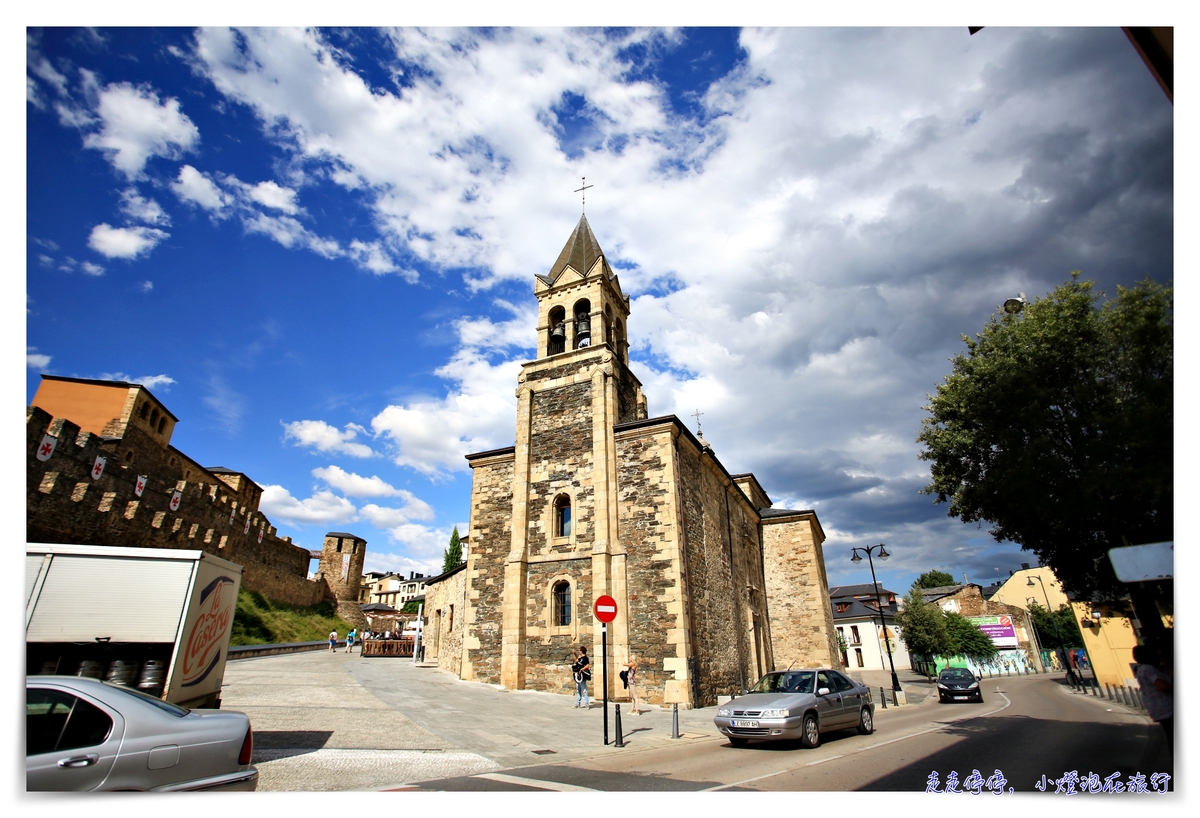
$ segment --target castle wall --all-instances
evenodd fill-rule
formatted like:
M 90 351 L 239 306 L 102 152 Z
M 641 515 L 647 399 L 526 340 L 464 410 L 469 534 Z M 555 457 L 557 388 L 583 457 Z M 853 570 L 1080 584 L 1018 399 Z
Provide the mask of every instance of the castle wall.
M 438 668 L 460 676 L 463 664 L 463 648 L 465 628 L 465 605 L 467 570 L 461 570 L 433 584 L 427 584 L 426 589 L 424 613 L 424 628 L 425 662 L 437 662 Z
M 464 657 L 461 674 L 463 679 L 499 684 L 502 649 L 502 624 L 505 566 L 512 544 L 512 496 L 514 456 L 511 449 L 495 456 L 470 461 L 473 472 L 468 561 L 465 580 L 466 594 Z
M 808 513 L 789 517 L 764 519 L 762 525 L 764 569 L 775 661 L 782 667 L 843 667 L 837 645 L 822 548 L 823 538 L 814 514 Z
M 326 584 L 307 581 L 308 551 L 277 537 L 268 520 L 254 508 L 237 503 L 222 482 L 162 445 L 131 423 L 122 439 L 106 440 L 85 432 L 69 420 L 54 418 L 38 407 L 27 408 L 27 541 L 204 550 L 243 566 L 242 587 L 288 604 L 311 605 L 332 596 Z M 35 457 L 46 433 L 57 439 L 56 449 L 46 462 Z M 101 478 L 92 480 L 91 471 L 97 455 L 107 459 Z M 141 498 L 134 493 L 138 474 L 149 476 Z M 181 490 L 181 500 L 176 512 L 169 508 L 172 493 Z M 190 479 L 182 479 L 187 464 Z

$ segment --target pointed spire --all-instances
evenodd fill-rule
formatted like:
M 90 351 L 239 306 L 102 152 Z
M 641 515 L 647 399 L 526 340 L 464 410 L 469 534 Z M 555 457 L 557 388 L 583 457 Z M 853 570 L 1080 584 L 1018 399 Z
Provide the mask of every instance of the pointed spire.
M 604 254 L 591 230 L 585 215 L 580 218 L 573 232 L 544 280 L 551 284 L 568 265 L 586 276 L 597 259 L 603 258 Z M 611 278 L 612 273 L 605 261 L 604 268 Z

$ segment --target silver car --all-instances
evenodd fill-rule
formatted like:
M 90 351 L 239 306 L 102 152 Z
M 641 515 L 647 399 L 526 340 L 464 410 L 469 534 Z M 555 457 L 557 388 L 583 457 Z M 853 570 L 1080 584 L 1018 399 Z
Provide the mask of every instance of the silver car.
M 256 790 L 259 772 L 250 764 L 253 740 L 249 718 L 241 712 L 214 710 L 188 710 L 128 688 L 85 677 L 29 675 L 26 680 L 27 791 L 153 790 L 158 791 L 208 790 Z
M 735 698 L 720 707 L 713 723 L 734 747 L 744 747 L 749 740 L 799 740 L 804 748 L 818 747 L 821 733 L 853 728 L 866 735 L 873 732 L 873 704 L 869 688 L 832 669 L 819 669 L 798 669 L 768 673 L 746 694 Z

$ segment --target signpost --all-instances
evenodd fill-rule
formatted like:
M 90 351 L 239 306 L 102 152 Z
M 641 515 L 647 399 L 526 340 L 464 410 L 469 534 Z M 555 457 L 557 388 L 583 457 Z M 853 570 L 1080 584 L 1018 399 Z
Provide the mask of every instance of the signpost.
M 609 744 L 608 723 L 608 683 L 607 660 L 607 624 L 615 619 L 618 610 L 616 601 L 611 596 L 603 595 L 594 600 L 594 614 L 601 623 L 602 649 L 602 673 L 603 699 L 603 735 L 605 747 Z

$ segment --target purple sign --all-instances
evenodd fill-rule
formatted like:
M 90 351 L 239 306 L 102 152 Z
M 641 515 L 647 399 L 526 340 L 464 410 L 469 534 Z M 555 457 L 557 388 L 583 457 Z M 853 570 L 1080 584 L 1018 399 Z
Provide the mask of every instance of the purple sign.
M 1018 643 L 1014 624 L 1010 615 L 967 617 L 969 621 L 981 630 L 993 643 L 997 647 L 1017 647 Z

